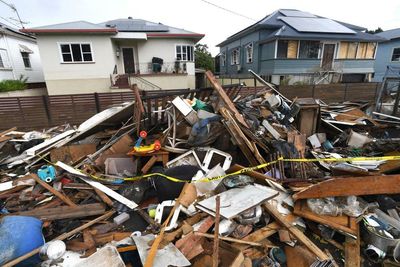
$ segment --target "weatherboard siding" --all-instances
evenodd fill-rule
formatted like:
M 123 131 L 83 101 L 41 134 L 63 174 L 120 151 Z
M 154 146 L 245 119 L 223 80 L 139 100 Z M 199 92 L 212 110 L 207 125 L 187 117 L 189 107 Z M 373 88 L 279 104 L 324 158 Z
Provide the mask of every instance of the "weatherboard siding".
M 339 72 L 346 73 L 373 73 L 374 71 L 374 61 L 373 59 L 367 60 L 362 59 L 344 60 L 340 60 L 336 59 L 334 63 L 334 65 L 335 69 Z
M 374 65 L 375 74 L 374 77 L 373 81 L 377 82 L 381 82 L 382 81 L 386 71 L 388 65 L 393 66 L 400 67 L 400 61 L 394 62 L 391 61 L 393 50 L 395 48 L 399 48 L 400 46 L 400 39 L 396 39 L 398 40 L 392 40 L 388 42 L 380 43 L 379 43 L 376 55 L 376 59 Z
M 302 74 L 313 73 L 319 69 L 320 65 L 320 59 L 311 60 L 287 59 L 272 59 L 268 60 L 261 60 L 261 68 L 260 73 L 263 75 L 280 74 L 278 75 L 298 74 Z

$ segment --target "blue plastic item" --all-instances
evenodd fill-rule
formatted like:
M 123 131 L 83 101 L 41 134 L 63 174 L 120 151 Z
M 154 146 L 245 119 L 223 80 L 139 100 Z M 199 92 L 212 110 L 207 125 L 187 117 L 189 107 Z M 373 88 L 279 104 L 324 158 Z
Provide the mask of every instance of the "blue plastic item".
M 43 165 L 37 172 L 38 177 L 42 180 L 48 183 L 52 182 L 56 177 L 56 170 L 53 166 L 49 165 Z
M 0 222 L 0 266 L 37 248 L 44 244 L 44 238 L 42 232 L 42 221 L 34 217 L 22 216 L 5 216 Z M 34 266 L 41 261 L 38 254 L 23 261 L 16 266 L 20 267 L 29 266 Z

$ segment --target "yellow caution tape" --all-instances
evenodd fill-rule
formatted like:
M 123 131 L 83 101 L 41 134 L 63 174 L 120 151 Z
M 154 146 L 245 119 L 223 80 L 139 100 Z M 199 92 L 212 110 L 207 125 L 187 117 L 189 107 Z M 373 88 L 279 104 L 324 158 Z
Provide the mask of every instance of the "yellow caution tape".
M 324 161 L 331 162 L 337 162 L 360 161 L 387 161 L 400 160 L 400 156 L 383 156 L 379 157 L 362 157 L 340 158 L 322 158 L 308 159 L 304 158 L 292 159 L 286 159 L 280 156 L 277 160 L 251 167 L 246 167 L 232 173 L 224 175 L 208 178 L 203 178 L 195 182 L 209 182 L 219 180 L 227 177 L 245 173 L 261 169 L 277 163 L 280 161 L 287 162 L 320 162 Z M 82 170 L 74 168 L 79 172 L 83 174 L 82 175 L 90 177 L 97 180 L 107 181 L 109 182 L 114 180 L 135 181 L 155 176 L 163 177 L 173 182 L 185 183 L 189 181 L 170 176 L 160 173 L 153 173 L 132 177 L 125 177 L 109 179 L 104 178 L 83 172 Z M 44 158 L 38 155 L 42 159 L 52 165 L 56 166 L 55 164 Z

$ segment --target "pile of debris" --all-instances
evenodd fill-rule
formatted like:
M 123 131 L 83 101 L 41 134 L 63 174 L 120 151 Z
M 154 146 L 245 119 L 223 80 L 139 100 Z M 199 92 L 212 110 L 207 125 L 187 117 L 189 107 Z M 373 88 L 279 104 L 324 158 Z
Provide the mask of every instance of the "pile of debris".
M 372 266 L 376 264 L 396 264 L 400 259 L 400 221 L 398 202 L 400 197 L 400 155 L 398 118 L 373 118 L 369 103 L 349 103 L 327 104 L 315 99 L 288 99 L 259 77 L 266 86 L 253 94 L 229 96 L 211 73 L 207 71 L 206 75 L 214 88 L 214 94 L 204 101 L 176 96 L 163 108 L 143 104 L 139 90 L 135 87 L 135 102 L 115 106 L 97 114 L 77 127 L 64 125 L 43 131 L 21 132 L 14 128 L 0 133 L 0 266 L 283 266 Z M 148 125 L 148 116 L 158 116 L 158 125 Z

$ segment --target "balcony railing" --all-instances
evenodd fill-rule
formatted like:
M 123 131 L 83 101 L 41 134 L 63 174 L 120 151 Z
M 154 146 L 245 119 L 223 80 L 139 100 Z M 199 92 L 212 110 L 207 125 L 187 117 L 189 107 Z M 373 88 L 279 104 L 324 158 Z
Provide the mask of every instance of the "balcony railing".
M 135 74 L 186 74 L 188 71 L 188 64 L 192 63 L 193 65 L 193 62 L 182 62 L 176 61 L 178 62 L 163 62 L 162 64 L 149 62 L 150 63 L 141 63 L 135 64 Z

